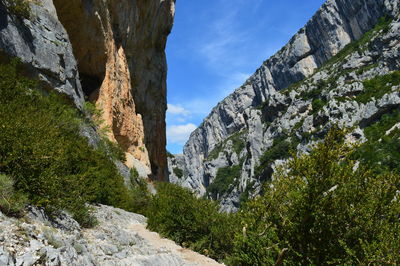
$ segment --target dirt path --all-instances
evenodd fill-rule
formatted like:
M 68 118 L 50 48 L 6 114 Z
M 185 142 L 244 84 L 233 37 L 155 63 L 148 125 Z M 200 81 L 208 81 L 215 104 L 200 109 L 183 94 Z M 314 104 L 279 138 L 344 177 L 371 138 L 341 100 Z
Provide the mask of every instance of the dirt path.
M 176 253 L 180 255 L 185 261 L 203 266 L 210 266 L 225 265 L 217 262 L 207 257 L 200 254 L 187 249 L 183 248 L 172 241 L 168 239 L 162 238 L 158 233 L 152 232 L 147 229 L 145 225 L 141 224 L 133 224 L 128 228 L 133 230 L 146 240 L 152 245 L 157 248 L 161 248 L 169 250 L 172 253 Z

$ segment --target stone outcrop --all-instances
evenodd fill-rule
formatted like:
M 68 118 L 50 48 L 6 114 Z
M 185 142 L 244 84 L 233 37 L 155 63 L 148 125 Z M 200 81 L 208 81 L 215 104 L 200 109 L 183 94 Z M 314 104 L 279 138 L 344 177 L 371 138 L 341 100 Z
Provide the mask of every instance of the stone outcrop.
M 243 85 L 217 105 L 199 127 L 191 135 L 184 148 L 185 170 L 183 185 L 192 189 L 202 195 L 206 192 L 206 187 L 215 180 L 219 168 L 241 165 L 241 170 L 227 194 L 219 196 L 224 210 L 230 211 L 235 210 L 239 204 L 239 198 L 242 193 L 250 190 L 256 193 L 261 183 L 270 177 L 273 170 L 273 165 L 263 173 L 255 173 L 261 155 L 273 146 L 274 139 L 283 135 L 320 134 L 331 124 L 335 122 L 349 126 L 358 125 L 363 126 L 370 120 L 385 111 L 398 106 L 396 87 L 393 87 L 393 94 L 389 94 L 375 102 L 361 104 L 353 100 L 352 96 L 363 90 L 362 84 L 364 80 L 399 69 L 399 37 L 398 25 L 399 1 L 369 0 L 328 0 L 302 29 L 290 40 L 288 44 L 264 63 Z M 378 23 L 379 19 L 385 15 L 395 17 L 387 32 L 374 32 L 359 51 L 348 51 L 335 63 L 327 61 L 342 51 L 346 45 L 359 39 Z M 312 101 L 321 97 L 327 101 L 323 108 L 317 112 L 312 110 Z M 307 151 L 307 140 L 303 138 L 302 143 L 297 147 L 299 151 Z M 339 97 L 350 97 L 343 103 L 337 103 Z M 317 91 L 316 96 L 308 92 Z
M 104 1 L 90 1 L 74 0 L 70 1 L 54 0 L 58 16 L 69 34 L 82 79 L 83 89 L 89 97 L 103 112 L 104 125 L 111 128 L 110 138 L 118 142 L 130 155 L 128 159 L 140 161 L 151 168 L 153 173 L 158 180 L 166 180 L 166 156 L 165 149 L 166 73 L 165 44 L 173 23 L 174 9 L 174 0 L 162 1 L 158 0 L 146 1 L 118 1 L 114 0 Z
M 24 19 L 8 11 L 6 6 L 3 1 L 0 1 L 0 56 L 3 61 L 11 57 L 18 57 L 25 66 L 31 76 L 42 81 L 41 84 L 44 89 L 55 89 L 69 96 L 78 108 L 82 109 L 84 101 L 84 96 L 81 86 L 77 65 L 67 33 L 62 24 L 58 21 L 53 3 L 50 1 L 44 1 L 39 5 L 31 5 L 31 15 L 32 19 Z
M 127 165 L 131 167 L 140 164 L 149 169 L 142 172 L 151 172 L 154 179 L 167 180 L 166 138 L 165 132 L 166 92 L 166 65 L 165 48 L 167 37 L 171 30 L 173 22 L 175 0 L 152 0 L 148 1 L 112 0 L 103 1 L 75 0 L 68 1 L 58 0 L 29 1 L 32 15 L 27 20 L 11 13 L 1 1 L 0 8 L 1 17 L 0 26 L 0 47 L 1 55 L 6 58 L 19 57 L 29 70 L 31 75 L 43 81 L 46 89 L 54 88 L 70 97 L 78 108 L 82 110 L 85 99 L 95 103 L 101 113 L 102 128 L 107 130 L 108 137 L 113 141 L 118 142 L 127 154 Z
M 66 214 L 62 214 L 51 220 L 39 209 L 31 208 L 27 216 L 23 221 L 7 217 L 0 212 L 0 265 L 50 265 L 80 265 L 84 266 L 95 265 L 163 265 L 168 266 L 177 265 L 221 265 L 211 259 L 181 247 L 169 240 L 163 239 L 157 234 L 146 230 L 146 218 L 141 215 L 130 213 L 120 209 L 100 205 L 94 207 L 96 219 L 98 220 L 98 225 L 90 229 L 82 229 L 76 221 Z

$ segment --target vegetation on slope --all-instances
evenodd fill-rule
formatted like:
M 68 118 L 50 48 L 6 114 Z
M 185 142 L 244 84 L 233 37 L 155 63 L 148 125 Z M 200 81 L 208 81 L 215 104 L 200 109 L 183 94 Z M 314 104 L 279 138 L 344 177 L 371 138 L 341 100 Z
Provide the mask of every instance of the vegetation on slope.
M 221 196 L 228 192 L 230 188 L 232 188 L 235 184 L 235 180 L 237 180 L 240 178 L 240 174 L 242 165 L 240 163 L 239 165 L 235 165 L 226 167 L 219 168 L 217 172 L 217 174 L 214 181 L 207 187 L 207 196 L 213 198 L 211 199 L 216 200 Z
M 20 17 L 24 18 L 29 19 L 31 15 L 31 11 L 28 0 L 4 0 L 0 1 L 3 2 L 0 4 L 5 4 L 9 11 L 14 14 Z
M 243 135 L 245 135 L 246 131 L 240 131 L 242 132 L 237 132 L 232 135 L 220 143 L 215 146 L 213 150 L 209 153 L 206 159 L 208 161 L 212 160 L 217 159 L 219 155 L 226 147 L 228 142 L 231 141 L 233 151 L 238 155 L 240 155 L 240 153 L 245 147 L 245 143 L 243 139 Z
M 0 66 L 0 172 L 6 175 L 13 180 L 12 190 L 19 195 L 26 195 L 30 204 L 45 208 L 50 215 L 62 210 L 67 210 L 84 226 L 91 226 L 93 222 L 86 202 L 101 203 L 115 206 L 130 210 L 133 209 L 131 196 L 109 155 L 107 145 L 102 145 L 97 149 L 90 147 L 86 138 L 79 135 L 80 128 L 85 119 L 77 110 L 69 105 L 67 100 L 53 92 L 49 93 L 35 89 L 37 83 L 22 76 L 18 70 L 19 64 L 14 60 L 9 64 Z M 6 185 L 2 184 L 2 189 L 6 189 L 11 194 L 9 186 L 9 181 Z M 0 202 L 2 210 L 7 209 L 7 204 Z
M 246 201 L 237 214 L 231 214 L 221 217 L 215 208 L 200 207 L 208 204 L 202 199 L 197 199 L 189 192 L 184 193 L 170 185 L 158 195 L 160 204 L 148 214 L 152 225 L 151 229 L 158 231 L 199 251 L 232 265 L 323 265 L 328 264 L 351 265 L 396 265 L 400 263 L 400 217 L 400 166 L 399 149 L 400 129 L 392 127 L 400 121 L 399 110 L 384 115 L 375 123 L 367 127 L 365 131 L 368 141 L 360 146 L 352 146 L 345 143 L 345 132 L 334 128 L 327 134 L 324 142 L 318 143 L 310 153 L 304 155 L 290 154 L 290 149 L 299 141 L 289 137 L 276 139 L 270 149 L 265 152 L 260 160 L 259 174 L 267 168 L 277 159 L 288 159 L 287 164 L 281 167 L 274 175 L 272 180 L 266 180 L 262 195 Z M 363 52 L 379 32 L 388 30 L 391 19 L 386 17 L 381 19 L 376 27 L 364 35 L 360 40 L 349 45 L 325 64 L 324 68 L 335 71 L 331 78 L 318 84 L 313 90 L 305 91 L 299 96 L 304 100 L 311 99 L 313 109 L 311 114 L 315 114 L 327 104 L 327 100 L 321 96 L 323 90 L 336 87 L 336 78 L 344 73 L 336 72 L 337 64 L 345 61 L 347 56 L 354 52 Z M 397 71 L 391 74 L 364 81 L 365 90 L 357 95 L 355 100 L 365 103 L 374 97 L 378 99 L 390 91 L 391 87 L 399 84 Z M 217 177 L 210 187 L 215 186 L 214 196 L 226 190 L 235 179 L 236 172 L 229 168 L 223 168 L 218 171 Z M 223 233 L 213 234 L 211 239 L 188 231 L 188 228 L 207 228 L 202 234 L 210 234 L 212 228 Z M 225 140 L 208 155 L 208 160 L 217 158 L 224 148 Z M 230 230 L 234 230 L 234 237 L 230 234 L 224 235 L 223 227 L 217 227 L 216 223 L 225 224 L 230 221 Z M 162 202 L 168 201 L 174 205 L 173 210 L 165 212 L 159 210 Z M 304 81 L 287 88 L 286 93 L 302 85 Z M 224 241 L 217 250 L 210 241 Z M 369 69 L 371 65 L 356 71 L 360 72 Z M 302 138 L 308 139 L 307 133 L 303 133 Z M 184 230 L 185 234 L 179 234 L 180 230 Z
M 386 75 L 378 76 L 372 79 L 363 82 L 364 87 L 364 91 L 358 95 L 355 99 L 357 102 L 366 103 L 372 100 L 372 98 L 379 99 L 386 94 L 391 92 L 392 87 L 400 85 L 400 71 L 395 71 Z
M 393 172 L 400 173 L 400 127 L 395 127 L 400 121 L 400 111 L 396 109 L 384 115 L 375 123 L 365 128 L 365 134 L 368 140 L 369 141 L 358 147 L 352 158 L 360 160 L 364 163 L 372 166 L 375 172 L 378 174 L 385 172 Z

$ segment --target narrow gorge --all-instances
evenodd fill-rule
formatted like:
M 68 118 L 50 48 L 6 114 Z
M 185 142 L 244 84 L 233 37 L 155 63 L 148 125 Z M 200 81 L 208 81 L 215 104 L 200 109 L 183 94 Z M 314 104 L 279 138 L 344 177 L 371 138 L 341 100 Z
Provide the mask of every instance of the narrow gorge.
M 24 266 L 43 265 L 166 265 L 400 265 L 400 0 L 326 0 L 305 25 L 277 52 L 271 56 L 238 88 L 216 105 L 188 139 L 180 155 L 167 152 L 166 108 L 183 114 L 181 123 L 186 123 L 192 114 L 180 105 L 167 104 L 167 68 L 166 45 L 175 20 L 175 0 L 0 0 L 0 265 Z M 207 31 L 204 13 L 225 12 L 233 18 L 228 10 L 216 10 L 210 2 L 199 14 L 185 14 L 186 19 L 202 21 L 201 31 Z M 222 33 L 228 25 L 217 21 L 216 29 Z M 222 5 L 231 6 L 239 2 L 221 0 Z M 194 79 L 184 89 L 196 88 Z M 189 73 L 179 65 L 180 76 Z M 233 40 L 222 34 L 224 44 Z M 197 127 L 190 122 L 187 130 Z M 286 6 L 298 0 L 288 0 Z M 190 53 L 197 53 L 192 45 Z M 184 132 L 184 126 L 175 126 Z

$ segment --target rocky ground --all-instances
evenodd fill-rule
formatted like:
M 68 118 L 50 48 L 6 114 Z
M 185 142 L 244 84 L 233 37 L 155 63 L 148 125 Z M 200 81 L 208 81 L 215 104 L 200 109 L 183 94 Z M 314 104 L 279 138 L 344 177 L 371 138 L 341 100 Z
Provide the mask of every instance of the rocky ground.
M 93 207 L 99 224 L 92 229 L 82 229 L 77 222 L 66 214 L 62 214 L 52 222 L 39 210 L 32 207 L 23 219 L 8 218 L 0 212 L 0 265 L 21 265 L 25 266 L 36 265 L 169 265 L 221 265 L 213 260 L 192 251 L 183 248 L 171 241 L 160 237 L 157 233 L 151 232 L 146 229 L 146 218 L 141 215 L 127 212 L 123 210 L 103 205 Z

